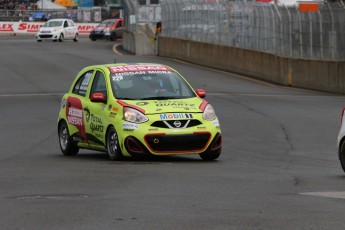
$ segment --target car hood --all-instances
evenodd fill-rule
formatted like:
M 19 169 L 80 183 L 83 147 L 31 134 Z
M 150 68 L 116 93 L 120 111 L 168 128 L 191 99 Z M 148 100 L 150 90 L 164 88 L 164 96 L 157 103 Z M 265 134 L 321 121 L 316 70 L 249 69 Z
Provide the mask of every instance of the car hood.
M 122 105 L 127 106 L 128 106 L 136 108 L 143 110 L 145 114 L 151 114 L 174 113 L 198 113 L 203 112 L 200 108 L 203 103 L 206 103 L 206 101 L 200 98 L 196 97 L 195 98 L 183 99 L 156 100 L 120 100 L 125 103 Z
M 106 29 L 107 28 L 111 28 L 109 27 L 101 27 L 99 26 L 95 28 L 94 31 L 101 31 Z

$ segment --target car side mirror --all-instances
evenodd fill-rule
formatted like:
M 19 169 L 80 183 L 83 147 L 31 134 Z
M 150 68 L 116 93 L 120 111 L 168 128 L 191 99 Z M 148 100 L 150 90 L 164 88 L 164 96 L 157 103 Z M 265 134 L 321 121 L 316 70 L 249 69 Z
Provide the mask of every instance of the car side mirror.
M 93 93 L 91 96 L 91 101 L 94 102 L 101 102 L 105 103 L 106 102 L 106 98 L 104 94 L 105 93 Z
M 206 96 L 206 91 L 202 89 L 198 89 L 197 88 L 196 93 L 200 98 L 205 98 Z

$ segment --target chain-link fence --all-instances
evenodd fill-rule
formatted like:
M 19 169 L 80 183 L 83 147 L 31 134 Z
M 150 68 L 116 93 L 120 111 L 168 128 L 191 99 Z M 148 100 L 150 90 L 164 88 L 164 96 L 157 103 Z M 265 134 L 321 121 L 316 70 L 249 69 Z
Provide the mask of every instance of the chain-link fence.
M 40 10 L 0 10 L 0 21 L 42 21 L 42 17 L 44 14 L 44 20 L 48 19 L 61 18 L 68 18 L 73 20 L 76 22 L 84 22 L 82 23 L 94 22 L 96 23 L 109 18 L 113 18 L 112 11 L 110 10 L 104 10 L 100 8 L 93 8 L 95 9 L 87 8 L 79 8 L 77 9 L 55 10 L 46 10 L 48 9 Z
M 301 12 L 298 6 L 284 6 L 267 3 L 240 1 L 219 0 L 215 1 L 195 0 L 162 0 L 162 36 L 196 41 L 208 43 L 273 53 L 281 56 L 288 57 L 308 59 L 329 60 L 345 61 L 345 7 L 341 1 L 332 3 L 322 2 L 319 3 L 317 12 Z
M 136 0 L 126 0 L 124 6 L 124 12 L 126 25 L 126 29 L 130 31 L 136 31 L 137 29 L 137 25 L 140 24 L 154 25 L 158 22 L 161 21 L 161 6 L 157 4 L 149 5 L 139 5 L 139 2 Z

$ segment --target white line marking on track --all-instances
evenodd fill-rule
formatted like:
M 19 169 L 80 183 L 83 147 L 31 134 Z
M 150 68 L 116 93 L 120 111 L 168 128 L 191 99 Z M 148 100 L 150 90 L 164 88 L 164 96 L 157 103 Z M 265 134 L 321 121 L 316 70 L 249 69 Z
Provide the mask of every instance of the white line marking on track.
M 122 56 L 123 54 L 118 51 L 117 48 L 120 44 L 117 44 L 113 45 L 113 52 L 117 54 L 118 55 Z
M 337 191 L 335 192 L 312 192 L 302 193 L 298 193 L 301 195 L 318 196 L 332 198 L 345 199 L 345 191 Z
M 38 96 L 61 96 L 65 94 L 63 93 L 33 93 L 31 94 L 4 94 L 0 95 L 0 97 L 23 97 Z

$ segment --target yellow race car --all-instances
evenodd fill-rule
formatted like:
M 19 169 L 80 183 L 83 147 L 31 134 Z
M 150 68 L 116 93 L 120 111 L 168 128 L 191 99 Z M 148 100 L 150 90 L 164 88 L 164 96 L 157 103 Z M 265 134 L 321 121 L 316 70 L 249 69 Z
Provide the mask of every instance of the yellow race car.
M 203 160 L 214 160 L 220 156 L 222 143 L 221 131 L 219 121 L 212 106 L 204 98 L 206 94 L 201 88 L 194 91 L 184 78 L 174 69 L 166 65 L 142 63 L 124 64 L 109 64 L 90 66 L 80 71 L 71 86 L 69 92 L 64 95 L 61 102 L 61 107 L 58 118 L 58 133 L 60 147 L 64 155 L 76 155 L 80 148 L 97 150 L 106 152 L 110 160 L 119 160 L 126 156 L 175 155 L 182 154 L 199 154 Z

